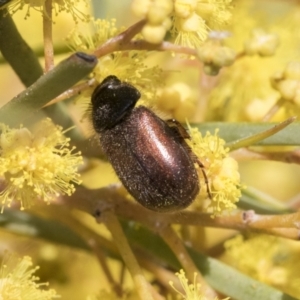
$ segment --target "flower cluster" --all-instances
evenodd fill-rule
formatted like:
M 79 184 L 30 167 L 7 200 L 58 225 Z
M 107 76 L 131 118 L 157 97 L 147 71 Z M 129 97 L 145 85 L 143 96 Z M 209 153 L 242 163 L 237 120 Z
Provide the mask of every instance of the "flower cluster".
M 261 121 L 264 116 L 272 106 L 278 100 L 278 94 L 269 84 L 270 78 L 274 65 L 272 58 L 262 58 L 258 56 L 247 56 L 237 60 L 230 68 L 224 70 L 219 79 L 218 86 L 210 92 L 207 118 L 210 120 L 235 121 L 243 121 L 247 120 L 256 121 Z M 247 76 L 244 75 L 246 71 Z
M 292 102 L 299 106 L 300 106 L 300 62 L 289 62 L 283 72 L 279 72 L 275 73 L 271 80 L 272 84 L 273 87 L 279 92 L 281 96 L 284 100 Z
M 172 33 L 176 37 L 174 43 L 194 48 L 199 47 L 206 38 L 210 29 L 216 30 L 228 23 L 231 16 L 230 7 L 231 0 L 174 0 L 174 5 Z
M 265 30 L 259 29 L 254 29 L 251 33 L 250 39 L 247 40 L 244 44 L 244 50 L 247 55 L 254 55 L 256 54 L 262 56 L 270 56 L 274 55 L 277 48 L 279 44 L 279 39 L 278 35 L 274 34 L 269 34 L 264 31 Z
M 212 213 L 214 216 L 218 216 L 224 211 L 229 211 L 236 208 L 235 202 L 238 202 L 241 195 L 240 175 L 238 171 L 238 163 L 232 158 L 228 156 L 229 149 L 225 147 L 225 141 L 219 138 L 216 131 L 215 135 L 211 135 L 209 132 L 204 136 L 199 132 L 197 128 L 193 128 L 189 127 L 189 132 L 192 140 L 187 140 L 187 142 L 202 164 L 204 165 L 205 171 L 209 180 L 209 184 L 212 194 L 212 198 L 205 210 Z M 199 173 L 201 185 L 200 198 L 207 197 L 206 186 L 203 176 L 201 176 L 201 170 L 197 173 Z
M 178 81 L 165 87 L 159 91 L 158 95 L 157 104 L 159 108 L 166 112 L 171 113 L 174 118 L 180 122 L 183 122 L 193 116 L 196 109 L 197 99 L 197 94 L 193 90 L 190 85 L 180 81 Z
M 198 56 L 200 60 L 205 64 L 203 69 L 206 74 L 211 75 L 217 75 L 222 67 L 232 65 L 235 60 L 236 54 L 231 48 L 221 45 L 220 41 L 216 39 L 208 39 L 198 50 Z
M 299 259 L 300 248 L 296 241 L 290 241 L 276 237 L 267 235 L 253 235 L 246 239 L 241 235 L 238 235 L 225 243 L 226 254 L 224 258 L 226 262 L 232 265 L 241 271 L 258 280 L 276 287 L 298 298 L 300 297 L 300 280 L 298 274 L 300 265 L 298 257 Z
M 151 66 L 147 61 L 152 55 L 145 51 L 124 51 L 122 52 L 117 52 L 101 57 L 98 64 L 94 70 L 92 75 L 98 83 L 100 82 L 109 75 L 115 75 L 122 81 L 128 82 L 132 84 L 140 90 L 143 99 L 147 101 L 151 101 L 155 99 L 157 93 L 157 89 L 163 85 L 162 70 L 158 65 Z M 76 51 L 82 51 L 91 53 L 108 39 L 114 36 L 122 30 L 117 28 L 115 24 L 115 19 L 111 20 L 94 20 L 91 22 L 92 26 L 92 34 L 89 32 L 82 33 L 77 30 L 74 30 L 67 39 L 71 48 Z M 92 91 L 87 91 L 86 95 L 90 97 Z
M 171 23 L 170 15 L 173 9 L 173 5 L 172 0 L 132 0 L 132 9 L 135 14 L 139 17 L 147 19 L 147 24 L 143 27 L 142 33 L 145 39 L 150 43 L 157 44 L 161 43 L 165 36 L 166 32 L 170 29 Z
M 116 35 L 122 31 L 116 27 L 116 19 L 112 19 L 108 20 L 104 19 L 91 19 L 88 28 L 83 29 L 82 32 L 77 29 L 79 28 L 74 28 L 73 30 L 66 39 L 69 46 L 73 51 L 79 51 L 86 52 L 92 54 L 96 47 L 103 44 L 108 40 Z
M 278 110 L 268 119 L 274 121 L 281 121 L 290 116 L 295 115 L 299 115 L 300 110 L 297 102 L 295 78 L 286 77 L 285 72 L 275 72 L 281 69 L 283 65 L 289 64 L 292 57 L 294 61 L 300 56 L 296 50 L 299 46 L 299 42 L 296 37 L 299 24 L 299 7 L 294 5 L 288 6 L 286 13 L 278 12 L 278 22 L 273 22 L 271 27 L 269 21 L 274 16 L 263 9 L 255 16 L 251 13 L 253 9 L 261 6 L 254 4 L 249 1 L 242 1 L 242 5 L 236 5 L 234 12 L 235 19 L 233 17 L 229 30 L 233 35 L 225 41 L 227 45 L 241 52 L 238 58 L 230 68 L 226 68 L 220 75 L 218 84 L 211 92 L 209 101 L 207 118 L 211 120 L 234 121 L 262 121 L 267 114 L 277 103 L 281 96 L 284 101 L 281 101 L 278 106 Z M 249 31 L 250 35 L 245 39 Z
M 87 6 L 87 0 L 56 0 L 52 0 L 52 8 L 56 15 L 61 12 L 65 12 L 70 14 L 73 18 L 77 24 L 78 20 L 87 22 L 90 18 L 90 16 L 80 11 L 77 7 L 81 1 Z M 25 19 L 30 16 L 30 8 L 40 12 L 47 17 L 48 17 L 45 6 L 46 6 L 46 0 L 13 0 L 8 2 L 6 5 L 2 6 L 1 8 L 7 7 L 10 14 L 13 14 L 19 10 L 21 10 L 25 7 L 27 7 Z
M 209 30 L 212 29 L 218 29 L 226 24 L 229 20 L 231 16 L 230 9 L 231 0 L 161 0 L 134 0 L 132 3 L 132 10 L 137 16 L 147 18 L 147 23 L 142 32 L 145 39 L 152 43 L 160 43 L 162 42 L 167 30 L 171 27 L 171 32 L 175 39 L 175 43 L 178 44 L 194 48 L 199 47 L 206 38 Z
M 193 283 L 189 284 L 188 280 L 185 275 L 185 273 L 182 269 L 178 272 L 174 274 L 178 277 L 182 290 L 183 288 L 183 293 L 181 292 L 176 288 L 175 287 L 173 282 L 171 280 L 169 283 L 173 289 L 177 292 L 182 300 L 208 300 L 208 299 L 203 293 L 201 290 L 201 286 L 200 284 L 196 282 L 197 273 L 194 274 L 194 279 Z M 227 300 L 231 298 L 225 298 L 222 300 Z M 217 296 L 216 298 L 215 296 L 214 300 L 218 300 Z
M 43 289 L 49 284 L 45 283 L 38 283 L 39 278 L 33 275 L 39 267 L 33 267 L 32 261 L 30 257 L 26 256 L 16 262 L 12 260 L 9 265 L 2 263 L 0 273 L 0 299 L 11 300 L 21 299 L 24 300 L 50 300 L 60 298 L 57 294 L 55 290 L 51 289 L 49 290 Z
M 53 125 L 49 118 L 39 124 L 38 128 L 31 132 L 26 128 L 12 129 L 5 125 L 1 124 L 0 149 L 0 172 L 1 184 L 3 188 L 0 194 L 0 198 L 3 210 L 5 205 L 9 206 L 13 200 L 21 201 L 21 209 L 31 206 L 34 199 L 41 199 L 48 203 L 55 199 L 55 197 L 64 194 L 71 195 L 75 190 L 74 184 L 80 184 L 79 175 L 77 172 L 78 165 L 82 163 L 82 158 L 79 153 L 72 153 L 73 149 L 69 150 L 69 139 L 64 136 L 60 127 Z

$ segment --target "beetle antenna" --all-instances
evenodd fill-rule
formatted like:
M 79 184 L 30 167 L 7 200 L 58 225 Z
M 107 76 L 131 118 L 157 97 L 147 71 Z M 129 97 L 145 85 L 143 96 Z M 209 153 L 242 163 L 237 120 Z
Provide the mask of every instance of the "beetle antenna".
M 208 178 L 205 170 L 205 166 L 203 165 L 199 159 L 196 159 L 196 161 L 199 166 L 200 167 L 205 181 L 207 193 L 210 199 L 212 200 L 212 196 L 211 191 L 209 185 Z

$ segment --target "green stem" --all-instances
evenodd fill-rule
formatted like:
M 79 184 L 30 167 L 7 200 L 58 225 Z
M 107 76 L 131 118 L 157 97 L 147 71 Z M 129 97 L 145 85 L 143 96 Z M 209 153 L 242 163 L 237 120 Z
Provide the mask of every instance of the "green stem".
M 264 117 L 262 121 L 267 122 L 271 120 L 272 118 L 278 111 L 283 105 L 286 101 L 285 99 L 281 98 L 270 108 L 270 109 L 266 114 Z
M 196 281 L 201 284 L 201 289 L 203 289 L 203 293 L 210 299 L 212 299 L 217 295 L 214 291 L 206 282 L 200 273 L 190 256 L 185 247 L 183 242 L 170 226 L 162 226 L 159 230 L 160 235 L 176 256 L 178 260 L 182 266 L 185 270 L 189 279 L 189 280 L 193 281 L 195 272 L 198 274 Z M 152 226 L 151 231 L 156 230 Z
M 277 124 L 269 129 L 264 131 L 232 142 L 226 144 L 226 147 L 229 147 L 231 151 L 236 149 L 253 145 L 271 136 L 280 131 L 289 125 L 296 120 L 296 117 L 292 117 L 288 119 L 278 124 Z
M 71 53 L 70 52 L 70 50 L 66 45 L 62 44 L 57 44 L 59 45 L 54 45 L 54 51 L 56 55 L 65 54 Z M 35 54 L 38 58 L 44 58 L 44 48 L 45 47 L 37 46 L 32 49 Z M 0 57 L 0 65 L 5 64 L 8 62 L 2 57 Z
M 83 187 L 78 187 L 75 193 L 70 197 L 63 197 L 63 203 L 83 210 L 96 217 L 105 207 L 110 206 L 114 207 L 114 211 L 118 216 L 135 221 L 151 228 L 156 228 L 158 223 L 162 225 L 177 224 L 195 226 L 202 226 L 228 229 L 243 230 L 251 230 L 270 233 L 270 229 L 273 229 L 273 234 L 277 233 L 279 228 L 285 228 L 289 230 L 280 231 L 280 236 L 286 233 L 288 238 L 299 239 L 299 230 L 297 225 L 300 220 L 300 214 L 292 213 L 278 216 L 276 215 L 260 215 L 251 210 L 249 211 L 239 211 L 232 215 L 226 215 L 219 217 L 211 218 L 210 214 L 187 210 L 171 213 L 159 213 L 150 211 L 140 205 L 127 200 L 123 197 L 113 188 L 102 188 L 98 190 L 89 190 Z M 282 224 L 285 219 L 285 225 Z
M 6 9 L 0 9 L 0 50 L 3 56 L 12 67 L 19 77 L 22 82 L 25 86 L 29 86 L 35 82 L 43 73 L 42 68 L 35 54 L 22 37 L 19 33 L 11 17 L 8 13 Z
M 85 250 L 89 250 L 85 242 L 75 232 L 80 233 L 80 236 L 85 236 L 84 240 L 99 240 L 99 244 L 107 251 L 108 255 L 117 258 L 116 249 L 110 242 L 76 220 L 75 224 L 70 225 L 66 218 L 62 218 L 62 223 L 66 222 L 67 227 L 58 222 L 45 217 L 41 218 L 23 211 L 14 211 L 6 209 L 0 220 L 0 225 L 3 230 L 9 231 L 23 236 L 32 237 L 39 237 L 45 240 Z M 209 284 L 222 293 L 235 299 L 251 300 L 255 299 L 274 300 L 296 300 L 296 298 L 289 296 L 278 290 L 251 278 L 217 260 L 199 253 L 189 248 L 188 250 L 193 260 Z M 155 234 L 150 232 L 141 226 L 133 226 L 132 220 L 126 223 L 126 235 L 129 241 L 145 251 L 148 255 L 143 255 L 141 262 L 147 259 L 150 263 L 149 255 L 154 255 L 159 263 L 166 268 L 171 269 L 178 270 L 180 265 L 170 248 L 164 243 L 162 239 Z M 53 206 L 53 211 L 55 216 L 59 215 L 55 206 Z M 153 268 L 148 268 L 151 272 Z M 40 207 L 37 211 L 41 212 Z M 75 221 L 75 217 L 71 219 Z M 171 280 L 175 281 L 173 277 Z M 47 209 L 52 206 L 48 206 Z
M 123 32 L 116 36 L 110 39 L 96 49 L 95 48 L 94 54 L 95 56 L 100 57 L 112 52 L 122 50 L 125 45 L 129 43 L 132 38 L 141 31 L 146 22 L 145 20 L 141 20 L 130 27 Z
M 45 219 L 52 219 L 57 221 L 65 225 L 75 233 L 82 238 L 95 254 L 99 262 L 108 281 L 115 292 L 119 297 L 122 297 L 123 293 L 121 285 L 120 285 L 115 281 L 107 264 L 107 257 L 104 252 L 109 252 L 113 255 L 118 252 L 115 246 L 110 244 L 108 240 L 104 239 L 99 235 L 92 230 L 88 228 L 74 217 L 66 207 L 62 206 L 51 205 L 44 209 L 35 209 L 34 213 Z
M 90 73 L 97 64 L 97 60 L 95 56 L 85 54 L 80 52 L 72 55 L 68 58 L 64 60 L 53 69 L 39 78 L 36 82 L 27 89 L 18 95 L 0 109 L 0 121 L 8 125 L 13 126 L 20 124 L 23 120 L 31 117 L 38 110 L 42 108 L 45 104 L 53 99 L 72 86 Z
M 144 276 L 140 267 L 131 249 L 126 237 L 120 224 L 117 218 L 113 212 L 106 210 L 102 214 L 101 218 L 111 233 L 114 241 L 115 242 L 124 261 L 132 277 L 136 287 L 138 293 L 141 299 L 149 300 L 153 300 L 149 287 L 148 283 Z
M 45 10 L 43 14 L 43 25 L 44 45 L 45 66 L 45 72 L 47 72 L 54 68 L 54 53 L 52 37 L 52 0 L 46 0 L 44 5 L 45 9 Z

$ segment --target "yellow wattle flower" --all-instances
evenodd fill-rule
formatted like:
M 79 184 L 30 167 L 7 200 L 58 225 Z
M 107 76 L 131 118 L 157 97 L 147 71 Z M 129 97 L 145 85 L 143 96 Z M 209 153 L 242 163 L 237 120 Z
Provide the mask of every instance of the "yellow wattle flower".
M 147 24 L 144 27 L 141 33 L 146 41 L 150 43 L 156 44 L 160 44 L 163 40 L 167 31 L 170 29 L 171 23 L 170 15 L 173 9 L 173 0 L 133 0 L 131 4 L 131 8 L 134 14 L 140 18 L 144 18 L 147 20 Z
M 187 300 L 210 300 L 202 293 L 200 284 L 196 282 L 197 273 L 194 274 L 194 279 L 193 283 L 189 283 L 188 280 L 185 275 L 185 273 L 182 269 L 178 272 L 174 274 L 178 277 L 182 290 L 183 288 L 183 293 L 181 292 L 175 287 L 173 282 L 171 280 L 169 283 L 174 290 L 178 293 L 180 298 L 178 299 Z M 218 300 L 217 296 L 212 300 Z M 228 300 L 231 298 L 225 298 L 222 300 Z
M 52 289 L 48 290 L 44 288 L 49 284 L 47 283 L 39 283 L 39 278 L 34 275 L 38 267 L 33 267 L 33 264 L 31 258 L 25 255 L 23 258 L 16 261 L 12 258 L 10 259 L 14 261 L 8 261 L 8 264 L 2 263 L 0 271 L 0 299 L 7 300 L 14 300 L 18 299 L 25 300 L 50 300 L 60 298 L 57 294 L 55 290 Z
M 211 216 L 216 216 L 220 215 L 225 211 L 230 211 L 236 208 L 236 204 L 241 196 L 241 190 L 240 175 L 238 171 L 238 163 L 232 158 L 228 156 L 229 149 L 225 147 L 225 141 L 217 136 L 217 129 L 214 135 L 207 132 L 205 136 L 202 135 L 197 128 L 191 128 L 189 125 L 189 133 L 192 139 L 186 141 L 205 168 L 206 175 L 207 175 L 212 196 L 212 199 L 209 199 L 209 204 L 204 210 L 213 214 Z M 207 198 L 206 184 L 200 168 L 198 172 L 200 178 L 201 186 L 200 193 L 198 197 L 199 201 L 204 198 Z M 197 201 L 195 203 L 197 206 Z
M 187 47 L 196 48 L 200 47 L 207 37 L 210 30 L 225 30 L 225 26 L 229 21 L 231 17 L 231 0 L 175 0 L 174 3 L 174 10 L 172 15 L 173 19 L 173 25 L 171 29 L 171 32 L 175 39 L 175 44 L 179 44 Z
M 37 129 L 32 132 L 26 128 L 12 129 L 3 124 L 0 124 L 2 132 L 0 136 L 0 176 L 1 184 L 3 188 L 0 194 L 0 200 L 3 210 L 5 206 L 10 206 L 13 200 L 21 202 L 21 209 L 31 206 L 35 200 L 42 200 L 48 203 L 52 201 L 58 196 L 65 194 L 70 195 L 75 191 L 75 185 L 80 183 L 80 176 L 77 172 L 78 167 L 82 162 L 82 158 L 79 153 L 71 153 L 75 148 L 69 149 L 69 139 L 65 137 L 60 127 L 53 124 L 50 119 L 46 119 L 39 124 Z
M 225 242 L 225 253 L 224 260 L 229 264 L 246 274 L 260 281 L 277 288 L 293 296 L 298 299 L 300 296 L 300 287 L 299 272 L 300 264 L 299 260 L 300 248 L 298 242 L 264 234 L 253 234 L 247 238 L 241 235 L 238 235 L 231 239 Z
M 99 83 L 108 76 L 113 75 L 117 76 L 122 81 L 128 82 L 136 87 L 141 93 L 143 100 L 153 102 L 156 97 L 158 88 L 162 86 L 164 81 L 162 69 L 157 65 L 151 66 L 148 61 L 152 54 L 145 51 L 133 51 L 119 51 L 99 58 L 99 62 L 91 75 Z M 116 35 L 121 32 L 121 29 L 117 29 L 115 24 L 116 20 L 102 20 L 98 19 L 92 21 L 92 32 L 81 32 L 76 29 L 68 36 L 67 41 L 73 51 L 82 51 L 91 53 L 108 39 Z M 85 92 L 82 96 L 85 97 L 90 98 L 92 93 L 92 89 Z M 142 104 L 140 100 L 138 104 Z
M 88 5 L 87 0 L 52 0 L 52 8 L 55 15 L 62 12 L 70 13 L 73 19 L 76 23 L 79 21 L 83 21 L 88 22 L 91 16 L 82 12 L 76 7 L 82 1 L 87 7 Z M 13 0 L 4 5 L 0 9 L 2 9 L 7 7 L 10 14 L 13 14 L 20 10 L 23 10 L 23 8 L 27 8 L 25 18 L 30 17 L 30 10 L 33 9 L 40 12 L 44 15 L 48 17 L 46 10 L 45 5 L 46 0 Z

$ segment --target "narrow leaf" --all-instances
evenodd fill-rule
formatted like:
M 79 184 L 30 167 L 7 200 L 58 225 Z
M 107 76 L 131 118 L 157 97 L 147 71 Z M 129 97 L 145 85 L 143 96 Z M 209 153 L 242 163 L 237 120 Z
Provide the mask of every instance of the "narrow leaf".
M 48 241 L 77 248 L 86 249 L 86 250 L 90 249 L 82 239 L 75 233 L 66 226 L 62 224 L 52 220 L 44 219 L 27 212 L 5 209 L 3 213 L 0 216 L 0 226 L 7 231 L 17 234 L 29 237 L 40 238 L 44 239 Z
M 279 214 L 290 213 L 294 211 L 286 206 L 285 203 L 280 202 L 268 195 L 251 187 L 247 187 L 246 189 L 242 191 L 242 196 L 237 204 L 240 209 L 247 210 L 253 210 L 257 213 L 262 214 Z
M 208 131 L 213 133 L 217 129 L 219 129 L 219 136 L 225 140 L 228 143 L 232 142 L 252 136 L 268 130 L 279 123 L 233 123 L 213 122 L 215 123 L 210 123 L 194 124 L 193 126 L 197 126 L 203 135 Z M 281 146 L 285 145 L 290 146 L 300 146 L 300 122 L 294 122 L 282 130 L 271 136 L 265 139 L 259 141 L 255 143 L 255 145 L 272 146 Z
M 64 60 L 53 69 L 39 78 L 36 82 L 2 107 L 0 109 L 0 121 L 8 125 L 13 126 L 21 123 L 25 119 L 30 118 L 36 111 L 40 109 L 48 102 L 59 95 L 66 90 L 71 87 L 80 80 L 89 74 L 97 64 L 97 58 L 94 56 L 79 52 L 72 55 L 68 58 Z
M 212 287 L 223 294 L 237 300 L 251 300 L 255 299 L 274 300 L 296 300 L 296 299 L 276 289 L 249 277 L 218 260 L 206 256 L 197 252 L 192 249 L 188 249 L 195 263 L 203 276 Z M 158 259 L 168 264 L 178 271 L 180 266 L 176 258 L 171 250 L 164 242 L 161 238 L 144 228 L 135 226 L 131 223 L 127 223 L 123 223 L 125 229 L 126 235 L 133 244 L 137 244 L 146 251 L 153 255 Z
M 21 80 L 26 87 L 32 84 L 43 74 L 43 70 L 38 60 L 38 59 L 33 51 L 22 37 L 18 31 L 16 26 L 12 18 L 6 9 L 0 9 L 0 51 L 5 59 L 10 64 Z M 1 0 L 0 2 L 0 6 L 9 1 Z
M 211 286 L 220 292 L 237 300 L 251 300 L 255 299 L 274 300 L 296 300 L 296 299 L 276 289 L 255 280 L 217 260 L 196 252 L 192 249 L 188 249 L 195 263 L 205 278 Z M 40 218 L 25 212 L 9 210 L 7 209 L 0 217 L 0 226 L 5 229 L 15 233 L 29 236 L 38 237 L 57 243 L 87 250 L 89 249 L 85 243 L 73 232 L 68 228 L 55 221 L 48 220 Z M 148 230 L 131 222 L 123 221 L 122 224 L 127 237 L 133 245 L 137 245 L 152 255 L 159 261 L 170 266 L 177 271 L 181 268 L 174 254 L 161 238 Z
M 244 147 L 250 146 L 256 144 L 261 141 L 271 136 L 280 131 L 290 124 L 295 121 L 296 117 L 292 117 L 272 127 L 271 128 L 261 132 L 241 139 L 231 142 L 227 143 L 226 146 L 230 148 L 231 151 L 239 148 Z

